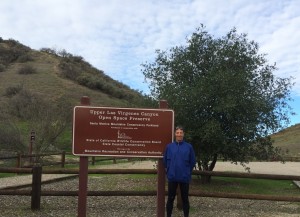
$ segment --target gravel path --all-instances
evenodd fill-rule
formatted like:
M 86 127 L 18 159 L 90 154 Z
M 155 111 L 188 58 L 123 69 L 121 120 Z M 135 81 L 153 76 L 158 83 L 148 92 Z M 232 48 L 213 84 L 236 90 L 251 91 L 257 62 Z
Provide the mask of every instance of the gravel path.
M 250 216 L 269 217 L 300 217 L 300 203 L 251 200 L 226 199 L 218 198 L 194 197 L 190 197 L 190 202 L 191 206 L 190 217 L 202 216 L 203 217 L 246 217 Z M 28 196 L 4 196 L 0 195 L 0 216 L 9 217 L 25 216 L 28 217 L 48 217 L 52 216 L 59 217 L 72 217 L 77 216 L 77 197 L 69 197 L 43 196 L 41 202 L 41 210 L 34 212 L 30 210 L 31 198 Z M 107 217 L 145 217 L 156 216 L 156 197 L 132 197 L 122 196 L 112 197 L 114 196 L 104 197 L 100 196 L 96 197 L 90 196 L 87 202 L 87 216 L 90 217 L 102 216 Z M 133 180 L 123 179 L 117 175 L 112 176 L 94 177 L 89 177 L 88 186 L 89 190 L 98 190 L 100 191 L 109 189 L 113 186 L 114 190 L 129 190 L 138 188 L 138 184 L 151 186 L 156 184 L 151 179 L 147 184 L 147 180 L 142 183 Z M 74 178 L 54 183 L 46 184 L 42 186 L 42 190 L 78 190 L 78 178 Z M 144 162 L 140 162 L 121 164 L 106 166 L 106 168 L 145 168 L 150 169 L 155 167 L 155 162 Z M 174 208 L 174 217 L 182 216 L 181 212 Z M 233 171 L 228 164 L 227 169 L 222 171 Z M 275 167 L 280 167 L 276 164 L 268 164 L 268 166 Z M 300 163 L 294 167 L 300 169 Z M 251 171 L 254 172 L 254 166 Z M 0 183 L 4 180 L 1 178 Z M 258 168 L 262 168 L 261 164 Z M 220 170 L 222 165 L 219 165 Z M 230 165 L 234 167 L 237 165 Z M 299 175 L 300 173 L 292 175 Z M 272 174 L 275 174 L 272 170 Z
M 293 217 L 300 216 L 300 203 L 265 201 L 226 199 L 194 197 L 190 197 L 191 209 L 190 217 L 202 216 L 205 217 L 214 217 L 218 216 L 227 217 L 257 216 L 266 217 L 277 217 L 282 216 Z M 29 217 L 34 217 L 41 216 L 46 217 L 55 216 L 72 217 L 77 216 L 77 197 L 62 197 L 48 196 L 42 197 L 41 204 L 41 211 L 32 212 L 30 209 L 30 197 L 26 196 L 0 196 L 0 206 L 1 216 L 10 217 L 24 216 Z M 100 216 L 109 217 L 143 217 L 156 216 L 156 197 L 129 197 L 125 196 L 111 197 L 97 197 L 89 196 L 87 203 L 87 216 L 92 217 Z M 77 190 L 78 186 L 78 179 L 73 179 L 60 182 L 44 185 L 42 190 Z M 107 177 L 101 177 L 99 178 L 89 178 L 89 190 L 104 190 L 108 188 L 107 183 L 114 183 L 117 178 L 107 181 Z M 120 183 L 115 185 L 116 190 L 128 190 L 132 187 L 128 184 L 130 180 L 124 180 Z M 182 216 L 180 211 L 174 208 L 174 217 Z

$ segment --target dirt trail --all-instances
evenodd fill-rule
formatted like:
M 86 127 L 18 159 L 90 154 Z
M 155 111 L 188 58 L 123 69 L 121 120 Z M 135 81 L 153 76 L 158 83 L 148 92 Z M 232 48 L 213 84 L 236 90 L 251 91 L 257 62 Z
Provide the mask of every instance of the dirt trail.
M 245 166 L 250 167 L 251 174 L 252 173 L 268 174 L 287 175 L 293 175 L 300 176 L 300 162 L 287 162 L 283 164 L 284 163 L 276 162 L 251 162 Z M 147 161 L 136 161 L 124 163 L 99 166 L 102 168 L 109 168 L 114 169 L 112 168 L 125 169 L 154 169 L 157 163 L 156 161 L 149 161 L 151 160 Z M 214 170 L 214 171 L 233 172 L 246 172 L 243 166 L 239 165 L 241 164 L 236 165 L 229 162 L 217 162 L 216 166 Z

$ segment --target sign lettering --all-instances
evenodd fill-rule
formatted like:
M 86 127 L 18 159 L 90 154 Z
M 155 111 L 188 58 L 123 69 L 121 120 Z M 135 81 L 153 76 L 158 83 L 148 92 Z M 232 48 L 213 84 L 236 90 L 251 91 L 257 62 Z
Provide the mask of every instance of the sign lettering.
M 116 156 L 139 157 L 162 157 L 165 145 L 171 142 L 173 138 L 174 124 L 174 113 L 172 110 L 164 109 L 134 109 L 124 108 L 102 107 L 93 107 L 77 106 L 74 108 L 73 119 L 73 154 L 83 156 Z

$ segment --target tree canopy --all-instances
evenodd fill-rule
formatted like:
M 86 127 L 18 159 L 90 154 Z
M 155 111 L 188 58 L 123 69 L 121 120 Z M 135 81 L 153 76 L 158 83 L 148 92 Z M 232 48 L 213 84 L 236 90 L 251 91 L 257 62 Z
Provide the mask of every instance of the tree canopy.
M 157 50 L 155 62 L 142 64 L 142 71 L 149 84 L 151 95 L 156 99 L 164 99 L 168 101 L 170 108 L 174 109 L 176 123 L 184 125 L 187 132 L 187 140 L 194 145 L 198 160 L 199 170 L 213 170 L 218 156 L 233 162 L 239 162 L 243 165 L 251 156 L 260 159 L 266 159 L 279 153 L 274 147 L 268 135 L 281 129 L 288 123 L 291 109 L 288 103 L 290 99 L 290 92 L 292 85 L 292 78 L 278 78 L 272 73 L 277 69 L 275 64 L 269 64 L 266 58 L 266 54 L 260 54 L 258 43 L 247 39 L 247 34 L 238 34 L 235 28 L 229 31 L 224 37 L 216 38 L 208 33 L 202 24 L 187 40 L 186 45 L 174 47 L 167 51 Z

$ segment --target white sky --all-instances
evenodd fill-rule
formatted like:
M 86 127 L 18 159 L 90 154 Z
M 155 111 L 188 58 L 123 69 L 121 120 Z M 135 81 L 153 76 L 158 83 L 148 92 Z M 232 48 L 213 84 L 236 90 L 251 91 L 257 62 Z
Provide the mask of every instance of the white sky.
M 34 49 L 47 48 L 63 49 L 72 54 L 81 56 L 95 67 L 102 70 L 112 78 L 120 81 L 134 89 L 148 93 L 148 84 L 144 83 L 144 77 L 141 71 L 141 64 L 147 62 L 153 62 L 156 49 L 165 50 L 178 45 L 185 45 L 186 37 L 190 36 L 201 23 L 205 25 L 208 32 L 217 37 L 223 36 L 233 28 L 237 28 L 238 33 L 248 33 L 248 40 L 253 40 L 259 43 L 261 53 L 266 53 L 270 64 L 276 62 L 278 69 L 274 74 L 280 77 L 286 77 L 293 76 L 295 84 L 293 90 L 294 101 L 291 105 L 298 114 L 292 118 L 292 124 L 300 122 L 300 29 L 300 0 L 175 0 L 37 0 L 0 0 L 0 36 L 4 39 L 12 38 Z

